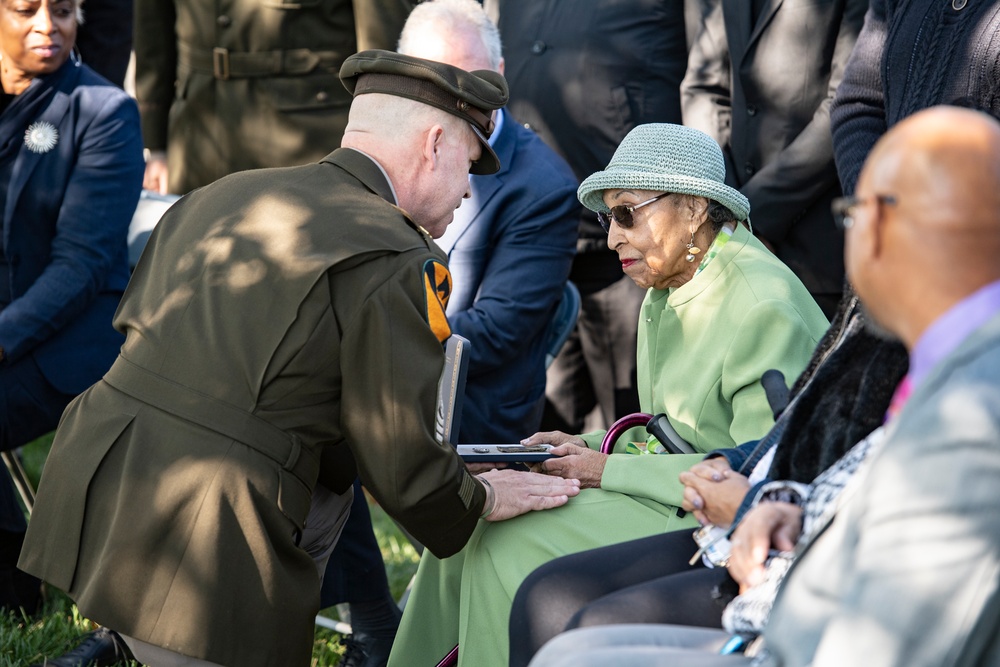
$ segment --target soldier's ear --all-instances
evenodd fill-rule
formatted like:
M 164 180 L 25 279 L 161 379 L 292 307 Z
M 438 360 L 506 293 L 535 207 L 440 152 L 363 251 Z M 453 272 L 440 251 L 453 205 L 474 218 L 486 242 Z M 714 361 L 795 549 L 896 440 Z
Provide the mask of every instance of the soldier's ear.
M 445 129 L 440 125 L 436 124 L 427 130 L 424 136 L 423 147 L 423 158 L 429 165 L 432 169 L 436 168 L 441 157 L 441 153 L 444 148 L 444 139 Z

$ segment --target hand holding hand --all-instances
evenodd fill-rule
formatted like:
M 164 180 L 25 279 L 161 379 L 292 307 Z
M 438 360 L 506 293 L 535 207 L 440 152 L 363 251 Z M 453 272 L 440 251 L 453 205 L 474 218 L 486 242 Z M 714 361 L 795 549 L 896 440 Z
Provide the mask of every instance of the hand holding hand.
M 565 504 L 569 498 L 579 494 L 580 482 L 574 479 L 566 479 L 529 472 L 510 470 L 494 470 L 478 476 L 481 480 L 485 480 L 492 489 L 494 500 L 493 508 L 485 518 L 489 521 L 499 521 L 509 519 L 534 510 L 550 509 Z
M 752 509 L 745 516 L 731 538 L 731 552 L 728 567 L 731 576 L 740 584 L 741 592 L 761 582 L 764 576 L 764 564 L 770 550 L 789 551 L 793 549 L 799 538 L 801 530 L 802 509 L 796 505 L 780 502 L 765 502 Z
M 149 190 L 162 194 L 167 194 L 168 184 L 168 170 L 166 158 L 166 153 L 161 151 L 152 151 L 147 159 L 143 182 L 143 188 Z
M 731 470 L 727 461 L 722 456 L 700 462 L 681 474 L 678 478 L 685 487 L 682 508 L 693 512 L 697 520 L 703 524 L 710 523 L 722 527 L 730 525 L 750 486 L 748 479 L 744 476 Z

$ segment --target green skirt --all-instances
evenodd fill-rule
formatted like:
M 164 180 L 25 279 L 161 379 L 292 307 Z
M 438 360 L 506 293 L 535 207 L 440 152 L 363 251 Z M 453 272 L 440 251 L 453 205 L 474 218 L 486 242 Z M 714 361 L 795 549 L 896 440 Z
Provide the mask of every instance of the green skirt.
M 511 604 L 521 582 L 538 566 L 560 556 L 669 531 L 698 525 L 691 515 L 679 519 L 675 507 L 600 489 L 586 489 L 562 507 L 551 510 L 534 512 L 506 521 L 493 523 L 480 521 L 464 550 L 442 561 L 425 550 L 390 658 L 389 667 L 434 667 L 456 644 L 460 644 L 459 667 L 507 666 L 508 661 L 508 626 Z

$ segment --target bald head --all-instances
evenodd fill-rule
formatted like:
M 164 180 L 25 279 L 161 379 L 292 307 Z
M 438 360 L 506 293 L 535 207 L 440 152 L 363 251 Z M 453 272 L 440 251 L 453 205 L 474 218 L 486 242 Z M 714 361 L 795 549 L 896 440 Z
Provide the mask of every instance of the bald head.
M 1000 277 L 1000 123 L 984 113 L 951 107 L 937 107 L 915 114 L 893 127 L 875 146 L 863 168 L 856 193 L 860 201 L 855 226 L 848 230 L 845 251 L 848 276 L 877 321 L 909 344 L 938 316 L 962 299 Z

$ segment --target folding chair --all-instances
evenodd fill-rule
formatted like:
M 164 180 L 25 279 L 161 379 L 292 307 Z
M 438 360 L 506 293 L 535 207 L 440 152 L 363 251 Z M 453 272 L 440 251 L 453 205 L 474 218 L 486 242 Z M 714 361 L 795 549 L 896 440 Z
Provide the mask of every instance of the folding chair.
M 19 452 L 14 450 L 0 452 L 0 456 L 3 460 L 10 474 L 12 480 L 21 498 L 29 518 L 32 512 L 35 495 L 34 489 L 23 466 Z
M 167 209 L 181 197 L 177 195 L 162 195 L 149 190 L 142 190 L 138 204 L 129 227 L 127 239 L 130 270 L 134 269 L 153 229 Z

